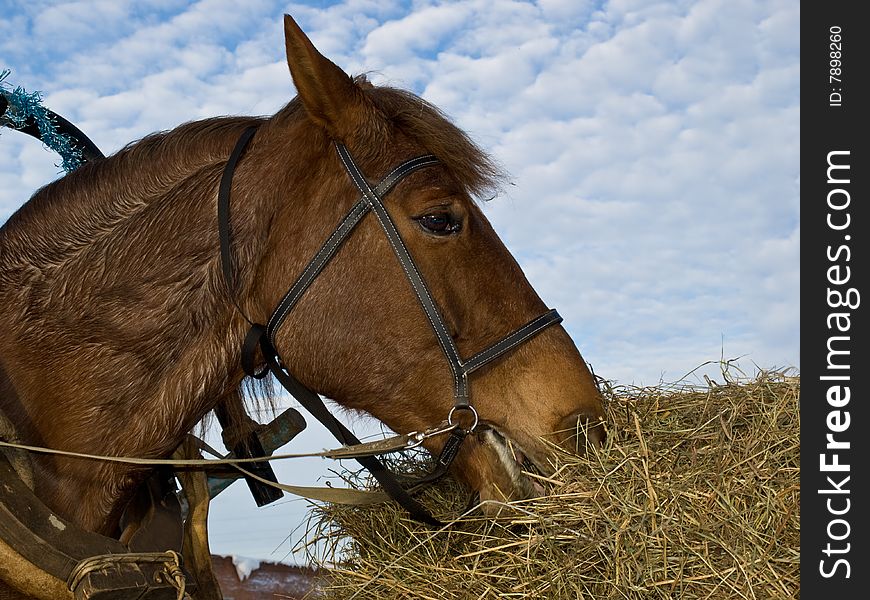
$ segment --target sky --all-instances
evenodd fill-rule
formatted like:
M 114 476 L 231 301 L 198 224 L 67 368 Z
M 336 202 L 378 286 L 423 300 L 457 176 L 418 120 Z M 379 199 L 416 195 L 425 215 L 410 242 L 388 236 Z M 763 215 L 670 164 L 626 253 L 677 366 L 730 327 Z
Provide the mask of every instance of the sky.
M 196 119 L 227 114 L 273 114 L 295 94 L 284 56 L 282 14 L 291 13 L 321 52 L 350 74 L 367 73 L 372 81 L 410 89 L 441 108 L 504 166 L 510 177 L 501 195 L 484 205 L 484 211 L 543 299 L 563 315 L 565 327 L 597 375 L 622 384 L 648 385 L 679 380 L 706 362 L 732 358 L 747 375 L 762 369 L 800 367 L 799 290 L 799 2 L 727 0 L 663 1 L 510 0 L 294 2 L 262 0 L 112 0 L 92 1 L 0 0 L 0 70 L 11 69 L 7 83 L 43 93 L 45 105 L 77 125 L 107 154 L 147 134 Z M 256 510 L 240 482 L 215 501 L 210 524 L 213 552 L 293 561 L 288 549 L 302 538 L 305 502 L 296 500 Z M 61 175 L 57 157 L 27 136 L 0 130 L 0 223 L 41 186 Z M 321 482 L 335 465 L 316 460 L 278 467 L 280 478 L 295 483 Z M 290 447 L 318 450 L 334 444 L 312 418 L 308 429 Z M 708 365 L 687 378 L 696 382 L 703 372 L 721 380 L 718 365 Z M 363 434 L 377 431 L 375 424 L 350 419 Z

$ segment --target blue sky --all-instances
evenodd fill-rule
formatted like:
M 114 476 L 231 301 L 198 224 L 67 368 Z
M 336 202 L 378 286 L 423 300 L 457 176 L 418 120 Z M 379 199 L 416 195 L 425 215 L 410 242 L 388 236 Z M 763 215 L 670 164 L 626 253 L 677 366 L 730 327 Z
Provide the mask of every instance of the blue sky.
M 77 125 L 107 154 L 148 133 L 216 114 L 272 114 L 295 94 L 283 54 L 281 14 L 292 13 L 322 52 L 351 74 L 367 72 L 374 81 L 412 89 L 443 109 L 504 165 L 511 176 L 503 194 L 485 206 L 487 214 L 544 299 L 565 317 L 565 326 L 597 374 L 620 383 L 650 384 L 677 379 L 706 361 L 736 357 L 744 369 L 799 366 L 799 3 L 795 1 L 519 1 L 496 0 L 385 2 L 366 0 L 333 3 L 217 0 L 21 1 L 0 0 L 0 69 L 12 69 L 9 83 L 44 92 L 45 104 Z M 212 523 L 213 548 L 218 552 L 282 558 L 288 545 L 280 542 L 302 518 L 301 502 L 253 511 L 241 483 L 216 503 Z M 0 135 L 0 222 L 57 173 L 56 158 L 28 137 L 5 130 Z M 282 477 L 292 481 L 314 481 L 329 465 L 318 463 L 282 468 Z M 332 444 L 313 424 L 297 446 L 318 447 Z

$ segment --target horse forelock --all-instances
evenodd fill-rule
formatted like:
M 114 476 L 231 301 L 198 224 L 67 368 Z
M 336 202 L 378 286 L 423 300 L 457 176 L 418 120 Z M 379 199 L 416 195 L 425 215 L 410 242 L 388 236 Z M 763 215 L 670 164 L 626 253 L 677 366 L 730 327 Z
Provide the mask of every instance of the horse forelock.
M 504 170 L 462 130 L 458 127 L 437 107 L 411 92 L 387 86 L 364 86 L 363 90 L 366 96 L 391 125 L 421 145 L 429 153 L 435 155 L 450 174 L 471 198 L 487 198 L 499 192 L 505 176 Z
M 401 133 L 428 153 L 435 155 L 457 184 L 473 199 L 489 199 L 500 191 L 506 176 L 505 170 L 461 129 L 440 109 L 412 92 L 398 88 L 371 84 L 363 74 L 353 79 L 366 101 L 368 110 L 356 111 L 348 120 L 349 135 L 340 141 L 347 145 L 361 165 L 382 158 L 392 161 L 388 168 L 395 166 L 392 162 L 412 158 L 409 156 L 390 156 L 395 135 Z M 282 127 L 298 119 L 305 110 L 297 96 L 272 119 Z M 317 143 L 329 142 L 326 133 L 309 123 L 308 134 L 318 138 Z M 330 174 L 344 177 L 340 169 L 332 169 Z

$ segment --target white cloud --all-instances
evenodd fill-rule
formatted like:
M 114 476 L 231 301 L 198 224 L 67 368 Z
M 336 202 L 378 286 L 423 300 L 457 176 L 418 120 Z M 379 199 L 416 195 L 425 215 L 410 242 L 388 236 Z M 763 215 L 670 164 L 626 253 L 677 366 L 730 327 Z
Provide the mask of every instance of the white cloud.
M 367 36 L 362 50 L 368 57 L 388 64 L 393 61 L 403 59 L 410 53 L 430 53 L 443 45 L 445 37 L 455 32 L 469 18 L 470 8 L 466 3 L 457 5 L 447 5 L 427 6 L 398 20 L 389 21 L 372 31 Z

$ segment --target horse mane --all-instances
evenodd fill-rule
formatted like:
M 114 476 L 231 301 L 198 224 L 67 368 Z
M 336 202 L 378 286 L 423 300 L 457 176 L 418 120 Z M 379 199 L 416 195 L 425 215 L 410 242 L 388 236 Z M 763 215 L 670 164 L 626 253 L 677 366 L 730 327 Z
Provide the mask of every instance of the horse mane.
M 253 117 L 219 117 L 183 124 L 171 130 L 154 133 L 131 143 L 105 159 L 87 163 L 75 171 L 39 189 L 0 229 L 0 264 L 7 266 L 19 262 L 31 267 L 57 267 L 73 259 L 80 250 L 106 240 L 130 218 L 147 210 L 190 173 L 224 162 L 232 146 L 242 129 L 261 120 Z M 133 165 L 143 175 L 133 178 L 128 176 Z M 4 276 L 5 270 L 0 272 L 0 282 Z
M 132 329 L 118 328 L 118 309 L 132 301 L 141 304 L 150 292 L 108 282 L 110 291 L 102 290 L 98 312 L 83 312 L 79 300 L 90 293 L 82 282 L 118 272 L 106 263 L 128 264 L 128 271 L 137 269 L 137 254 L 159 243 L 148 237 L 149 224 L 171 212 L 170 203 L 180 202 L 207 206 L 215 192 L 222 167 L 242 130 L 264 119 L 252 117 L 218 117 L 183 124 L 171 130 L 154 133 L 131 143 L 109 157 L 89 163 L 40 189 L 0 229 L 0 294 L 29 295 L 29 303 L 14 303 L 22 310 L 31 305 L 43 308 L 18 315 L 21 327 L 45 335 L 66 336 L 63 316 L 75 314 L 84 331 L 110 342 L 116 355 L 135 349 L 154 375 L 173 366 L 173 348 L 151 337 L 157 325 L 149 313 L 140 314 L 141 325 Z M 220 304 L 228 303 L 216 252 L 203 252 L 201 246 L 189 254 L 185 279 L 172 287 L 189 311 L 188 318 L 177 317 L 177 328 L 191 329 L 188 335 L 197 335 L 198 324 Z M 269 384 L 248 385 L 247 399 L 258 408 L 272 404 Z M 204 210 L 197 218 L 214 220 L 214 211 Z M 190 228 L 199 237 L 210 225 Z M 163 280 L 152 283 L 168 290 Z M 164 245 L 176 243 L 170 239 L 159 241 Z M 214 245 L 216 250 L 217 229 L 214 225 Z
M 129 144 L 106 159 L 87 163 L 77 170 L 37 191 L 30 200 L 8 219 L 1 229 L 6 254 L 14 248 L 16 237 L 26 236 L 28 245 L 39 239 L 37 253 L 31 245 L 25 255 L 29 265 L 40 257 L 55 265 L 74 254 L 77 249 L 106 237 L 121 223 L 134 214 L 149 209 L 148 199 L 160 198 L 182 178 L 194 171 L 225 162 L 231 148 L 243 128 L 265 121 L 262 117 L 224 116 L 185 123 L 171 130 L 153 133 Z M 375 86 L 368 83 L 363 75 L 355 79 L 368 99 L 391 125 L 417 141 L 437 157 L 472 198 L 488 197 L 498 192 L 503 176 L 503 170 L 439 109 L 411 92 L 387 86 Z M 282 119 L 298 115 L 301 105 L 297 97 L 279 111 Z M 129 168 L 134 164 L 145 177 L 129 178 Z

